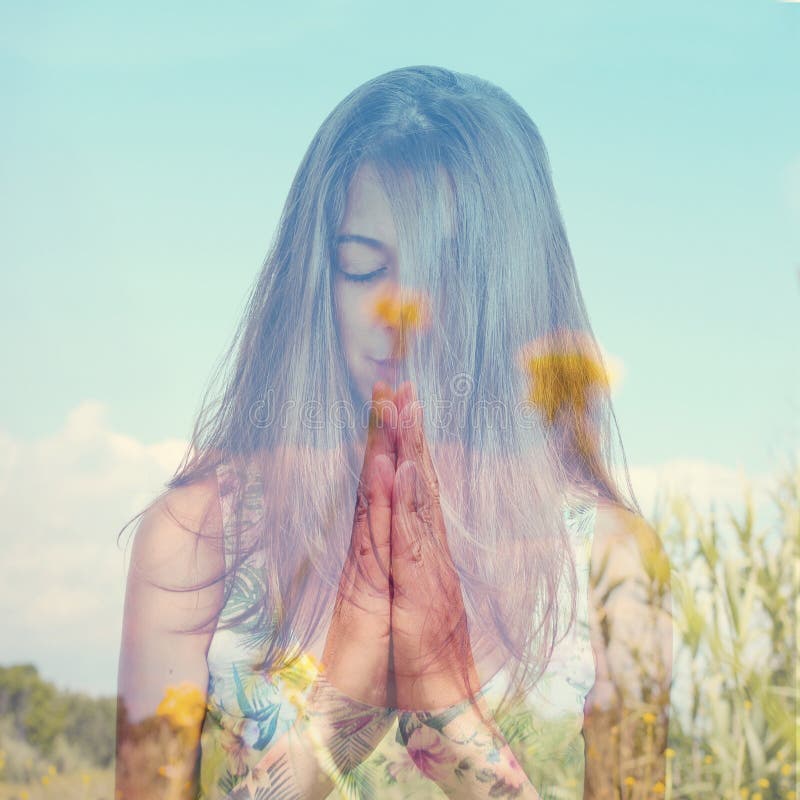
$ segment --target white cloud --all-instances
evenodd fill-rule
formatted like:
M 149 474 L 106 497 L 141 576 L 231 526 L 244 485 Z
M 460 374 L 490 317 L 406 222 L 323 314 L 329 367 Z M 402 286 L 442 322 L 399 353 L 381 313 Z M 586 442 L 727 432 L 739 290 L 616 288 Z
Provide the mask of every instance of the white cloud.
M 735 510 L 741 508 L 746 488 L 753 489 L 753 498 L 758 506 L 767 502 L 766 491 L 771 484 L 771 476 L 748 475 L 742 468 L 734 469 L 724 465 L 701 460 L 675 459 L 659 465 L 630 467 L 631 482 L 643 512 L 651 516 L 669 496 L 682 495 L 688 497 L 699 511 L 708 511 L 713 507 L 720 512 L 728 508 Z
M 184 454 L 185 442 L 169 440 L 147 445 L 111 430 L 104 405 L 90 400 L 73 409 L 57 434 L 30 442 L 19 441 L 0 431 L 0 505 L 3 515 L 3 557 L 0 563 L 0 637 L 3 663 L 34 661 L 48 679 L 65 686 L 103 694 L 114 694 L 124 588 L 126 535 L 117 546 L 117 535 L 123 525 L 159 493 Z

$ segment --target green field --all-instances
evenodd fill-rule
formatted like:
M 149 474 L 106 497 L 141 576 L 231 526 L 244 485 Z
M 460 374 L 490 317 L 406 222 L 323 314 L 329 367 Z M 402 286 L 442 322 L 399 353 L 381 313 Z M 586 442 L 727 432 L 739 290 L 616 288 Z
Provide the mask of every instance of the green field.
M 52 800 L 113 800 L 114 776 L 112 768 L 105 770 L 88 770 L 66 774 L 51 774 L 46 772 L 36 781 L 31 781 L 23 784 L 0 782 L 0 800 Z

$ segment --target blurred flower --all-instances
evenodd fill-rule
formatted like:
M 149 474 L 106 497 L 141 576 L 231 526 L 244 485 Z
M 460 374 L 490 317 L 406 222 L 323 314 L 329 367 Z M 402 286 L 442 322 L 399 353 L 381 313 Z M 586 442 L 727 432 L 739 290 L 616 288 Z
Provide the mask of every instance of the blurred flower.
M 645 712 L 642 716 L 643 721 L 648 725 L 653 725 L 656 720 L 656 715 L 651 712 Z
M 200 689 L 194 684 L 187 681 L 175 686 L 167 687 L 164 697 L 156 709 L 156 715 L 165 718 L 176 728 L 188 728 L 198 726 L 204 717 L 206 709 L 206 704 L 204 696 Z
M 659 781 L 653 785 L 653 791 L 658 794 L 664 794 L 666 789 L 665 784 L 661 781 Z
M 606 469 L 601 456 L 601 438 L 599 411 L 594 405 L 608 395 L 616 378 L 604 363 L 606 358 L 590 333 L 577 330 L 557 329 L 537 338 L 521 347 L 516 356 L 518 366 L 523 374 L 526 385 L 523 399 L 538 413 L 544 424 L 552 428 L 565 457 L 582 465 L 581 471 L 595 476 L 602 480 L 611 480 L 605 473 Z
M 757 781 L 758 786 L 761 788 L 769 788 L 770 784 L 769 780 L 765 778 L 762 778 Z
M 666 748 L 665 752 L 665 756 L 667 759 L 671 759 L 675 757 L 675 750 L 671 748 Z
M 624 781 L 625 785 L 628 786 L 633 786 L 635 783 L 635 778 L 632 776 L 627 776 Z
M 407 347 L 408 335 L 425 328 L 430 324 L 430 304 L 427 298 L 423 293 L 410 290 L 404 290 L 398 295 L 397 291 L 390 291 L 378 297 L 373 308 L 374 317 L 393 329 L 395 336 L 395 341 L 392 355 L 395 359 L 404 357 Z
M 616 382 L 618 369 L 613 374 L 598 358 L 594 344 L 589 335 L 578 331 L 556 330 L 523 346 L 518 355 L 518 363 L 528 378 L 530 385 L 528 401 L 539 410 L 550 424 L 555 422 L 559 412 L 565 411 L 581 415 L 586 412 L 591 395 L 609 390 Z
M 319 663 L 311 653 L 304 653 L 276 673 L 286 687 L 301 692 L 308 688 L 320 671 L 320 667 Z

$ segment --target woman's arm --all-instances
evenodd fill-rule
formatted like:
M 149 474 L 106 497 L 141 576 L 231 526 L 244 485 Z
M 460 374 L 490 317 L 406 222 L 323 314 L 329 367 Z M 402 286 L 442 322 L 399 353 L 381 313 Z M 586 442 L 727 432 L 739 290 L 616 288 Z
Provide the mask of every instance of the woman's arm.
M 171 800 L 195 797 L 200 733 L 205 713 L 208 673 L 206 655 L 213 629 L 194 634 L 179 632 L 210 620 L 218 611 L 222 595 L 221 582 L 195 592 L 170 591 L 159 587 L 184 588 L 220 576 L 224 563 L 220 543 L 194 534 L 206 519 L 212 529 L 219 529 L 219 503 L 216 477 L 202 483 L 173 490 L 144 513 L 134 538 L 127 581 L 119 665 L 116 755 L 116 797 L 120 800 Z
M 492 717 L 491 711 L 483 699 L 479 697 L 476 708 L 466 701 L 439 713 L 417 712 L 402 712 L 399 717 L 399 733 L 413 761 L 424 775 L 435 782 L 448 797 L 459 800 L 512 797 L 521 800 L 539 800 L 539 794 L 521 767 Z
M 611 505 L 599 504 L 592 549 L 589 597 L 590 632 L 596 667 L 596 682 L 584 706 L 584 736 L 586 748 L 584 800 L 662 798 L 666 787 L 666 753 L 669 719 L 669 701 L 672 667 L 672 624 L 669 562 L 657 533 L 640 517 Z
M 395 710 L 371 706 L 344 695 L 329 683 L 324 673 L 320 673 L 312 685 L 306 702 L 302 703 L 297 721 L 279 740 L 272 745 L 250 773 L 228 796 L 229 800 L 256 800 L 264 796 L 274 800 L 320 800 L 328 796 L 335 787 L 348 784 L 350 772 L 368 758 L 393 723 Z

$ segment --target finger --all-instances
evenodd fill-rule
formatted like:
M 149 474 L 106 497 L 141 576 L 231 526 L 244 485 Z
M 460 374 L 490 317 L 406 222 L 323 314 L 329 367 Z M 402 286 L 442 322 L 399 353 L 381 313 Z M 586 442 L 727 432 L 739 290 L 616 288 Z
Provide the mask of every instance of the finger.
M 404 381 L 399 386 L 395 394 L 395 404 L 399 413 L 406 404 L 412 399 L 415 394 L 413 384 L 409 381 Z
M 366 445 L 358 489 L 358 495 L 351 544 L 355 545 L 356 535 L 360 537 L 362 545 L 364 535 L 368 533 L 374 536 L 377 546 L 388 545 L 390 532 L 380 523 L 390 521 L 390 515 L 384 514 L 385 510 L 390 509 L 394 467 L 396 459 L 395 417 L 396 413 L 391 390 L 386 383 L 379 381 L 374 385 Z M 371 508 L 374 513 L 371 517 L 368 512 Z
M 444 518 L 441 510 L 439 481 L 424 433 L 422 406 L 417 399 L 412 386 L 408 399 L 399 414 L 397 429 L 397 464 L 412 460 L 417 470 L 417 503 L 425 515 L 433 523 L 433 533 L 441 546 L 446 550 L 447 546 Z
M 418 515 L 416 490 L 417 472 L 415 462 L 408 460 L 401 462 L 395 473 L 393 487 L 391 516 L 391 566 L 394 585 L 403 593 L 421 579 L 420 570 L 424 568 L 424 526 Z
M 354 589 L 361 591 L 371 590 L 372 595 L 382 597 L 388 590 L 388 580 L 390 568 L 392 497 L 394 478 L 394 465 L 384 453 L 374 457 L 365 486 L 359 492 L 354 522 L 350 557 L 351 563 L 355 568 L 351 577 Z
M 460 639 L 457 635 L 465 615 L 457 572 L 448 554 L 444 558 L 440 548 L 433 546 L 432 522 L 420 500 L 420 476 L 414 461 L 402 461 L 395 474 L 392 503 L 392 533 L 391 564 L 394 589 L 393 604 L 402 612 L 402 617 L 393 615 L 392 626 L 398 625 L 406 633 L 420 634 L 423 625 L 435 630 L 439 638 L 435 648 L 446 647 L 453 648 Z M 409 612 L 418 614 L 416 621 L 410 621 Z
M 387 455 L 396 464 L 396 428 L 398 412 L 394 401 L 395 397 L 390 386 L 383 381 L 379 381 L 374 384 L 371 402 L 364 462 L 364 466 L 368 466 L 369 458 L 381 454 Z
M 387 605 L 391 597 L 390 581 L 391 497 L 395 469 L 386 455 L 381 454 L 374 459 L 367 482 L 358 492 L 350 546 L 341 574 L 336 604 L 340 613 L 353 614 L 356 609 L 369 614 L 385 614 Z
M 349 551 L 340 582 L 340 592 L 360 606 L 369 605 L 368 599 L 384 600 L 389 591 L 392 486 L 394 479 L 395 446 L 392 392 L 386 383 L 378 382 L 374 387 L 364 460 L 357 490 L 357 497 Z

